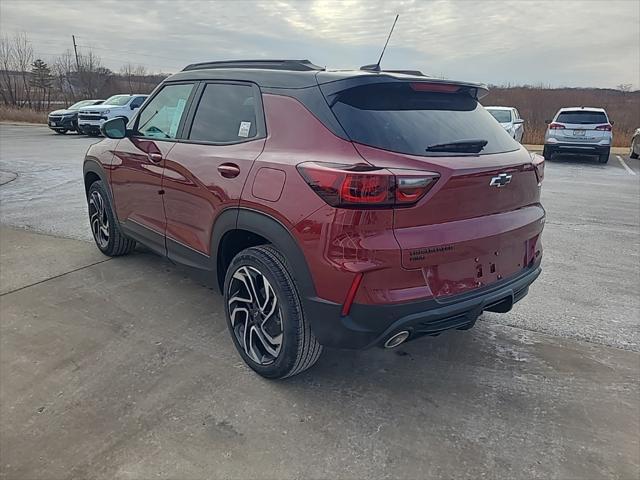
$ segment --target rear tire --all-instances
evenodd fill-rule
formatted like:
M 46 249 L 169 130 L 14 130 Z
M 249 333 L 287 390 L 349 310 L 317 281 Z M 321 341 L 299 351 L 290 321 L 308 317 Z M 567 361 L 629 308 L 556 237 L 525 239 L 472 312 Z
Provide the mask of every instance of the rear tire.
M 304 313 L 297 288 L 289 272 L 286 260 L 280 252 L 271 246 L 266 245 L 244 249 L 232 261 L 225 276 L 224 291 L 225 308 L 227 323 L 234 345 L 247 365 L 263 377 L 274 379 L 286 378 L 300 373 L 315 364 L 323 349 L 313 334 Z
M 543 149 L 543 156 L 546 161 L 551 161 L 553 155 L 553 151 L 549 148 L 545 146 Z
M 119 224 L 114 214 L 108 193 L 102 181 L 95 181 L 90 187 L 87 196 L 90 224 L 95 243 L 101 252 L 108 256 L 114 257 L 128 254 L 135 248 L 135 241 L 130 239 L 123 234 Z
M 604 164 L 605 164 L 608 162 L 610 154 L 610 150 L 608 150 L 604 153 L 599 155 L 599 163 Z
M 636 148 L 636 144 L 635 139 L 632 143 L 630 152 L 629 157 L 632 159 L 637 159 L 639 156 L 639 154 L 635 152 Z
M 67 133 L 67 130 L 65 129 L 61 129 L 59 130 L 55 130 L 56 133 L 59 134 L 63 135 Z

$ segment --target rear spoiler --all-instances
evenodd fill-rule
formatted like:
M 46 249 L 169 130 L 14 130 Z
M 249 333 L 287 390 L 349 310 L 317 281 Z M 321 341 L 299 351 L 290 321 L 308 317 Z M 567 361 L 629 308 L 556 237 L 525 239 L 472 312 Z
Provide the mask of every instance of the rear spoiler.
M 327 78 L 324 82 L 321 72 L 317 76 L 318 83 L 324 95 L 330 103 L 332 98 L 342 91 L 359 86 L 378 83 L 391 83 L 395 82 L 416 83 L 421 83 L 446 86 L 446 85 L 462 87 L 463 91 L 478 100 L 486 96 L 489 92 L 488 86 L 482 83 L 454 81 L 435 78 L 422 75 L 414 75 L 397 72 L 383 72 L 375 74 L 370 74 L 366 73 L 362 75 L 349 77 L 337 80 L 332 78 Z

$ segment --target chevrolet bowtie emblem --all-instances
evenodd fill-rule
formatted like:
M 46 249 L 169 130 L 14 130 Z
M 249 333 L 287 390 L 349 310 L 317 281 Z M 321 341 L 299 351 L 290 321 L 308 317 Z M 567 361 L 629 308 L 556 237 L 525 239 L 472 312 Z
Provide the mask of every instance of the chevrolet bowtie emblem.
M 490 182 L 490 186 L 494 186 L 500 188 L 505 186 L 511 182 L 512 176 L 511 174 L 504 173 L 500 173 L 500 174 L 492 178 Z

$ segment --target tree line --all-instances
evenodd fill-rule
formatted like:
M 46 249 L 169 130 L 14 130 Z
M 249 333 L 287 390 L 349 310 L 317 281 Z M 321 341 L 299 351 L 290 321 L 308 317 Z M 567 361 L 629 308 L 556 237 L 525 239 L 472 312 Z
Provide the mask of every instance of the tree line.
M 149 93 L 167 74 L 151 74 L 144 66 L 127 63 L 116 73 L 103 65 L 100 57 L 91 51 L 80 53 L 76 57 L 69 49 L 48 63 L 37 56 L 26 33 L 20 33 L 11 37 L 7 36 L 0 37 L 0 99 L 3 105 L 13 108 L 27 108 L 40 111 L 50 109 L 52 105 L 68 105 L 82 99 L 104 99 L 117 93 Z

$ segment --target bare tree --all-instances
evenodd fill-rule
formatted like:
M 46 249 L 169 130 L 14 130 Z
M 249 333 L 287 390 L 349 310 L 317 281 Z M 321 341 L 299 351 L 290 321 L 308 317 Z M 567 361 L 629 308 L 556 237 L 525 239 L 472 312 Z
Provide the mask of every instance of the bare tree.
M 5 105 L 16 105 L 17 89 L 16 80 L 12 73 L 15 69 L 15 66 L 13 50 L 13 44 L 7 35 L 0 38 L 0 66 L 1 70 L 0 81 L 0 94 Z
M 72 103 L 78 98 L 76 92 L 73 81 L 74 77 L 74 73 L 76 68 L 75 59 L 70 50 L 66 50 L 65 52 L 54 60 L 52 67 L 52 72 L 54 79 L 55 88 L 66 104 Z
M 133 79 L 135 66 L 131 63 L 126 63 L 121 67 L 119 72 L 128 87 L 129 91 L 133 91 Z
M 15 34 L 13 41 L 13 53 L 15 68 L 19 73 L 22 80 L 22 97 L 23 97 L 19 103 L 23 105 L 25 100 L 29 107 L 31 107 L 31 87 L 29 82 L 31 66 L 33 62 L 33 48 L 25 32 Z
M 616 88 L 620 91 L 624 93 L 627 93 L 631 91 L 633 85 L 631 84 L 618 84 Z
M 138 93 L 142 92 L 145 87 L 146 83 L 146 78 L 148 74 L 146 67 L 142 65 L 138 65 L 134 70 L 134 74 L 136 78 L 135 92 L 133 89 L 130 93 Z
M 127 63 L 121 67 L 120 74 L 125 80 L 129 93 L 139 93 L 145 88 L 147 73 L 146 67 L 139 65 L 135 66 L 131 63 Z
M 79 56 L 80 69 L 78 75 L 83 94 L 90 98 L 96 98 L 110 79 L 112 72 L 108 69 L 102 66 L 101 58 L 90 50 L 89 52 Z

